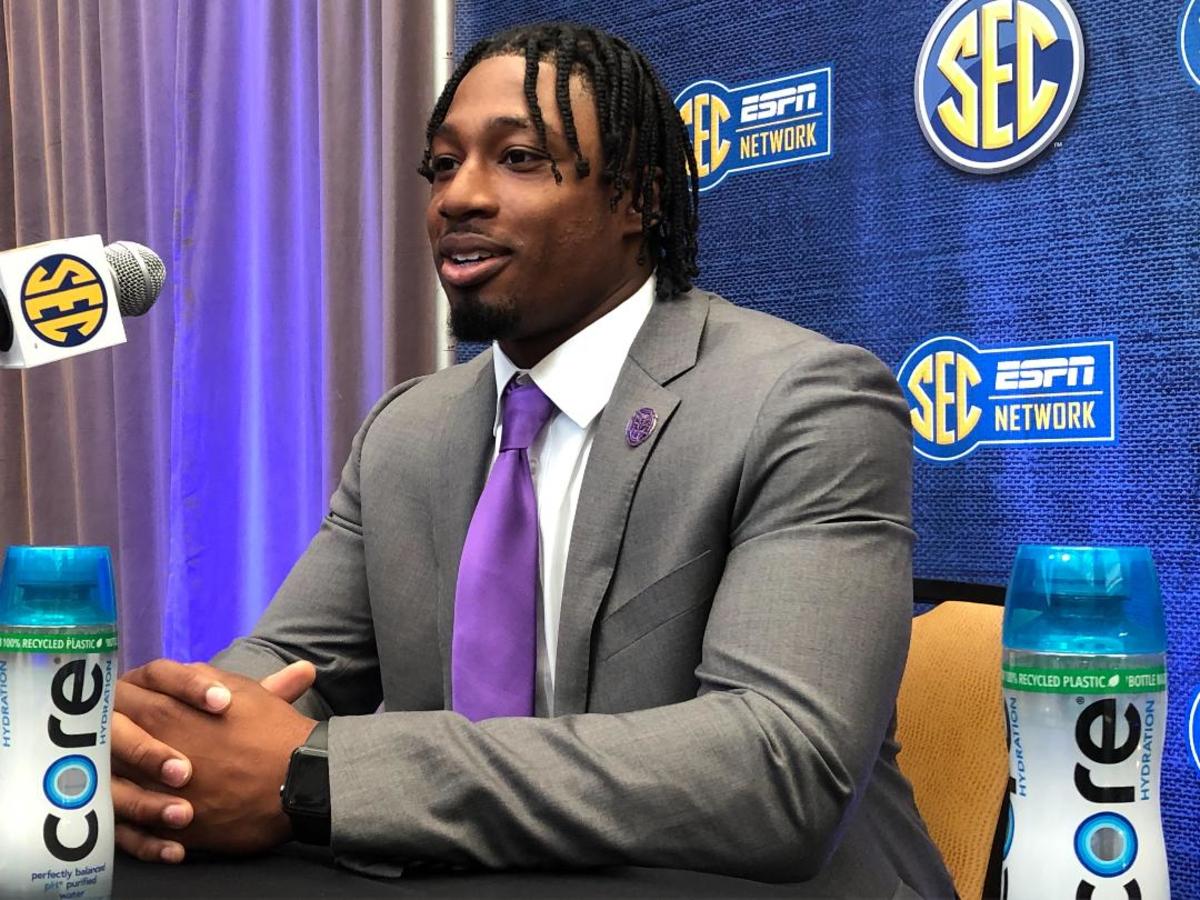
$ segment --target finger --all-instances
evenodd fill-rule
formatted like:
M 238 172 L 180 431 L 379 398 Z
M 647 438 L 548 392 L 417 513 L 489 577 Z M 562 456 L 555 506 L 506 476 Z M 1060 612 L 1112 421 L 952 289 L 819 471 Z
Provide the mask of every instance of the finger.
M 191 779 L 192 767 L 187 757 L 155 738 L 121 712 L 115 712 L 113 716 L 112 741 L 113 768 L 121 775 L 160 782 L 171 787 L 182 787 Z
M 211 714 L 196 710 L 185 702 L 121 679 L 117 684 L 116 699 L 116 709 L 148 734 L 157 737 L 178 734 Z
M 180 830 L 192 822 L 193 808 L 189 802 L 181 798 L 146 789 L 124 778 L 114 777 L 112 781 L 112 795 L 115 818 L 125 823 L 146 828 L 166 827 Z
M 184 861 L 185 849 L 181 844 L 156 837 L 126 823 L 118 823 L 115 827 L 115 837 L 117 845 L 125 852 L 143 861 L 152 862 L 178 863 Z
M 128 673 L 121 679 L 144 689 L 168 695 L 201 710 L 212 712 L 221 712 L 227 708 L 232 698 L 230 690 L 214 676 L 214 670 L 206 666 L 193 666 L 166 659 L 158 659 Z
M 297 699 L 312 686 L 316 677 L 316 669 L 311 662 L 302 660 L 293 663 L 274 673 L 262 679 L 260 683 L 263 688 L 290 703 Z

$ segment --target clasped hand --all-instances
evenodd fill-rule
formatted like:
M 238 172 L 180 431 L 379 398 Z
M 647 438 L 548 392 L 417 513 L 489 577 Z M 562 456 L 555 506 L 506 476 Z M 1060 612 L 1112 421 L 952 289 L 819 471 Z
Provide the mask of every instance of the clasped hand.
M 188 847 L 250 854 L 289 840 L 291 826 L 281 807 L 279 793 L 292 751 L 306 740 L 315 723 L 290 706 L 314 682 L 315 670 L 309 662 L 296 662 L 259 682 L 203 664 L 186 664 L 160 659 L 127 673 L 118 681 L 112 735 L 113 793 L 117 845 L 142 860 L 181 862 Z

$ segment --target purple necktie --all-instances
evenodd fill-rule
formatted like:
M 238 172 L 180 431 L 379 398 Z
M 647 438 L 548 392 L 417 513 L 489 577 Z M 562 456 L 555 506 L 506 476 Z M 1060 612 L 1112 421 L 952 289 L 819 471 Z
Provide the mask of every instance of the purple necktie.
M 539 537 L 536 500 L 527 450 L 555 410 L 554 405 L 531 380 L 519 385 L 514 377 L 503 393 L 503 425 L 500 448 L 472 518 L 461 557 L 456 590 L 452 651 L 452 708 L 473 721 L 500 716 L 530 716 L 534 713 Z

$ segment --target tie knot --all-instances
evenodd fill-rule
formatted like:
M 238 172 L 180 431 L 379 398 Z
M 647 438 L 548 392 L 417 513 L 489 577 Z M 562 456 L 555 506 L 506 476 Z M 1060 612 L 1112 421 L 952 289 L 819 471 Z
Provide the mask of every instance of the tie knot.
M 503 394 L 503 427 L 500 451 L 528 449 L 555 410 L 554 403 L 530 380 L 519 384 L 515 377 Z

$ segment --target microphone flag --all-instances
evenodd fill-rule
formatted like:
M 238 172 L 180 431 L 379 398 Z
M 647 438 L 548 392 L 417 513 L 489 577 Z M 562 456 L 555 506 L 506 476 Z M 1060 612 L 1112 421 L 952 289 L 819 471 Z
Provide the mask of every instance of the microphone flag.
M 126 335 L 118 305 L 117 287 L 100 235 L 88 235 L 24 246 L 0 253 L 0 368 L 31 368 L 126 342 Z

